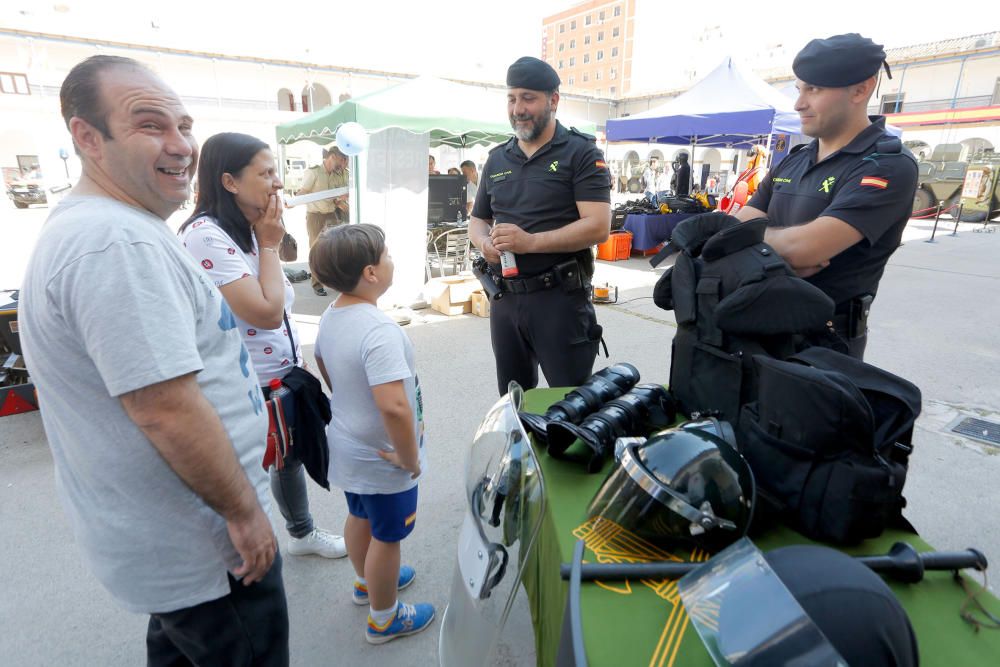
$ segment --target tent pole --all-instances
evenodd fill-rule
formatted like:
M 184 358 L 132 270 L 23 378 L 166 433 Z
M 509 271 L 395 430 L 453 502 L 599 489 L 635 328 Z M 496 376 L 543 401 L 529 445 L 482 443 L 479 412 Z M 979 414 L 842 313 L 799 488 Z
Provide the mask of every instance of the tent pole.
M 353 222 L 356 224 L 361 222 L 360 193 L 360 184 L 359 161 L 358 155 L 353 155 L 351 158 L 351 165 L 352 177 L 354 181 L 354 209 L 356 216 Z
M 286 174 L 286 145 L 280 142 L 277 145 L 279 177 L 283 184 L 284 183 Z
M 689 163 L 690 161 L 690 171 L 692 182 L 695 176 L 695 150 L 697 142 L 697 135 L 693 135 L 690 150 Z M 691 193 L 691 183 L 688 184 L 689 192 L 689 196 Z

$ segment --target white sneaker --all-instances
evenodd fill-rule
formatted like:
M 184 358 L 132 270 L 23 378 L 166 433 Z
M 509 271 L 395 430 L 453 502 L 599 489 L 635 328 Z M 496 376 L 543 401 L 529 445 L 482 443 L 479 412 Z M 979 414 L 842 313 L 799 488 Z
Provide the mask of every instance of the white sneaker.
M 345 557 L 347 552 L 344 538 L 320 529 L 314 529 L 311 533 L 301 538 L 290 537 L 288 545 L 288 553 L 295 556 L 312 555 L 317 555 L 327 558 L 335 559 Z

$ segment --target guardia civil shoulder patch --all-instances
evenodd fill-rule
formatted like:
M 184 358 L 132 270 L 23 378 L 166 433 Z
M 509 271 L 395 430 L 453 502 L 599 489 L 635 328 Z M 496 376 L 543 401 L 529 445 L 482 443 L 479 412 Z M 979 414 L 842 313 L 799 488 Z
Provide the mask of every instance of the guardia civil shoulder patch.
M 870 176 L 861 178 L 860 186 L 865 186 L 876 187 L 882 189 L 886 189 L 888 185 L 888 181 L 886 179 Z
M 607 166 L 605 162 L 601 160 L 597 160 L 594 165 L 598 168 L 607 168 Z

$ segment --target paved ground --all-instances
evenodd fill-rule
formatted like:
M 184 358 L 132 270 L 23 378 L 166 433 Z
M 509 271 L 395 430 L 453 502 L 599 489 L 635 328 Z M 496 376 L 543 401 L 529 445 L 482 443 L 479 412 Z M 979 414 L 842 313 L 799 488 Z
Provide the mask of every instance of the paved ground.
M 1000 357 L 994 328 L 1000 320 L 1000 264 L 1000 234 L 973 233 L 974 225 L 963 225 L 957 237 L 939 234 L 937 244 L 921 242 L 931 232 L 929 223 L 913 221 L 907 231 L 905 244 L 890 261 L 872 317 L 868 361 L 916 382 L 925 400 L 907 483 L 908 517 L 931 543 L 942 549 L 976 546 L 1000 563 L 1000 539 L 995 510 L 1000 502 L 1000 450 L 946 433 L 946 427 L 958 416 L 969 415 L 1000 421 Z M 37 413 L 0 419 L 0 562 L 6 572 L 0 606 L 0 663 L 7 665 L 133 665 L 143 663 L 145 619 L 121 611 L 84 568 L 54 493 L 51 460 Z M 443 612 L 463 503 L 463 456 L 479 420 L 496 397 L 487 321 L 469 316 L 448 318 L 420 310 L 406 330 L 414 342 L 425 395 L 430 465 L 421 493 L 418 528 L 403 546 L 404 559 L 418 567 L 418 580 L 403 599 L 432 602 Z M 367 645 L 361 636 L 365 612 L 348 601 L 352 573 L 346 561 L 285 557 L 285 575 L 293 632 L 294 665 L 357 664 L 411 665 L 436 663 L 438 626 L 417 637 L 375 648 Z M 597 281 L 609 280 L 623 288 L 619 305 L 598 307 L 612 356 L 602 364 L 626 360 L 638 366 L 645 381 L 667 381 L 673 324 L 671 314 L 657 309 L 648 297 L 657 275 L 642 259 L 600 265 Z M 6 210 L 0 204 L 0 288 L 14 287 L 46 209 Z M 305 283 L 297 285 L 296 317 L 309 353 L 319 315 L 329 300 L 317 298 Z M 339 529 L 346 514 L 342 495 L 311 488 L 312 508 L 320 526 Z

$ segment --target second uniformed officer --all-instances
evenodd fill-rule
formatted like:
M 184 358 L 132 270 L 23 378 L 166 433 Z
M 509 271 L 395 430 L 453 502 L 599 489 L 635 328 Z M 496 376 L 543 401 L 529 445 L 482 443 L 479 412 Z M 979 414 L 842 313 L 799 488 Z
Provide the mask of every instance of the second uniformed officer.
M 800 116 L 803 133 L 816 139 L 790 154 L 770 172 L 749 202 L 736 216 L 743 221 L 767 215 L 769 222 L 765 240 L 801 275 L 825 292 L 836 304 L 834 328 L 851 355 L 862 359 L 867 339 L 867 316 L 887 261 L 898 246 L 908 220 L 917 183 L 916 160 L 897 138 L 885 132 L 885 118 L 867 116 L 867 106 L 886 56 L 882 46 L 854 33 L 813 40 L 797 55 L 793 63 L 799 94 L 795 107 Z
M 590 297 L 590 280 L 593 273 L 592 246 L 606 240 L 610 231 L 610 174 L 593 137 L 562 126 L 555 118 L 559 100 L 560 78 L 551 66 L 537 58 L 523 57 L 510 66 L 507 73 L 508 113 L 515 136 L 491 151 L 484 166 L 469 228 L 471 240 L 500 276 L 500 251 L 511 251 L 517 264 L 517 278 L 503 278 L 504 297 L 491 306 L 491 337 L 496 362 L 499 393 L 504 394 L 511 379 L 526 389 L 537 386 L 539 364 L 550 386 L 577 386 L 590 377 L 602 335 Z

